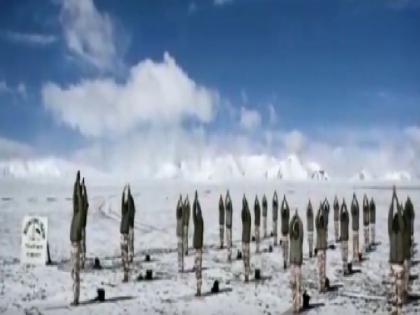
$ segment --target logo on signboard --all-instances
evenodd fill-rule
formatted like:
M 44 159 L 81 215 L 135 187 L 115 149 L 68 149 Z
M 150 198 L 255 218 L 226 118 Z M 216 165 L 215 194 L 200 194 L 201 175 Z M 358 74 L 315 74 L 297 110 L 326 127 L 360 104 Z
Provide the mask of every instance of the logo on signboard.
M 25 216 L 23 220 L 22 227 L 22 243 L 21 262 L 25 264 L 45 264 L 46 260 L 47 252 L 47 243 L 48 221 L 46 217 Z

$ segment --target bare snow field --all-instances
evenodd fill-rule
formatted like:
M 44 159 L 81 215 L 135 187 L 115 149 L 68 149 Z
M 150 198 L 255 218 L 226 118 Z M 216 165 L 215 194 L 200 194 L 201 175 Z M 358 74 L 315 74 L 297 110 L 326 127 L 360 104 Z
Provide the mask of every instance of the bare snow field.
M 0 314 L 219 314 L 282 314 L 292 307 L 288 271 L 283 270 L 281 247 L 275 247 L 273 253 L 265 252 L 255 256 L 255 244 L 251 244 L 251 268 L 260 267 L 266 281 L 245 284 L 242 279 L 243 261 L 227 262 L 227 251 L 218 249 L 218 198 L 229 188 L 233 202 L 233 226 L 234 256 L 241 247 L 241 200 L 244 192 L 253 211 L 255 195 L 261 199 L 264 192 L 269 200 L 268 229 L 271 233 L 272 219 L 271 199 L 275 188 L 281 198 L 285 193 L 293 214 L 296 208 L 306 225 L 306 206 L 310 197 L 315 209 L 326 196 L 331 204 L 336 193 L 340 200 L 344 197 L 349 207 L 353 191 L 357 194 L 360 205 L 364 193 L 375 199 L 377 208 L 376 239 L 381 243 L 359 267 L 362 272 L 345 278 L 341 275 L 341 258 L 339 246 L 327 252 L 327 274 L 332 284 L 342 285 L 337 291 L 319 295 L 317 289 L 317 270 L 316 257 L 309 260 L 306 233 L 304 243 L 303 287 L 309 291 L 312 303 L 326 303 L 304 314 L 386 314 L 391 310 L 387 300 L 390 291 L 388 255 L 387 215 L 391 196 L 391 183 L 334 183 L 267 181 L 240 181 L 221 184 L 195 184 L 169 180 L 144 183 L 132 183 L 132 191 L 136 202 L 135 245 L 136 254 L 129 283 L 122 283 L 119 224 L 122 185 L 110 186 L 90 185 L 88 178 L 87 185 L 90 204 L 87 227 L 87 268 L 81 272 L 81 302 L 95 297 L 97 287 L 105 288 L 107 298 L 124 297 L 128 299 L 107 303 L 82 305 L 74 308 L 69 307 L 72 297 L 72 280 L 70 274 L 70 250 L 69 231 L 72 212 L 72 185 L 52 183 L 34 184 L 17 181 L 0 182 Z M 194 297 L 196 286 L 195 274 L 191 271 L 179 275 L 177 268 L 175 207 L 180 194 L 188 194 L 192 202 L 194 189 L 198 189 L 204 220 L 203 292 L 209 291 L 214 281 L 219 280 L 221 288 L 232 288 L 230 292 L 198 298 Z M 48 216 L 49 241 L 53 265 L 33 267 L 20 265 L 20 234 L 22 218 L 29 214 Z M 414 183 L 398 187 L 398 196 L 403 202 L 409 194 L 417 210 L 420 204 L 420 186 Z M 136 282 L 137 274 L 151 268 L 158 279 L 148 282 Z M 415 302 L 404 306 L 405 314 L 420 313 L 420 305 Z M 192 270 L 195 251 L 191 249 L 186 261 L 186 269 Z M 95 256 L 100 258 L 103 269 L 94 271 L 91 267 Z M 329 241 L 334 237 L 332 211 L 330 212 Z M 420 219 L 417 211 L 415 239 L 419 241 Z M 412 292 L 420 292 L 419 280 L 413 280 Z M 272 243 L 272 237 L 261 242 L 263 251 Z M 419 275 L 420 265 L 415 263 L 410 274 Z M 360 244 L 363 245 L 363 231 L 360 223 Z M 145 254 L 150 254 L 151 262 L 144 262 Z M 190 246 L 192 243 L 193 225 L 191 221 Z M 420 256 L 417 252 L 413 260 L 419 262 Z

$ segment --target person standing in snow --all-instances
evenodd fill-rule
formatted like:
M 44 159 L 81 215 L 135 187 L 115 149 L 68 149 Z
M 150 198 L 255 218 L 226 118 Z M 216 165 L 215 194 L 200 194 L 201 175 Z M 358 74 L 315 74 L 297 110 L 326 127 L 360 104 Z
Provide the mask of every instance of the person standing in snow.
M 335 238 L 335 242 L 338 242 L 339 238 L 339 234 L 340 218 L 340 209 L 339 202 L 337 196 L 335 196 L 334 203 L 333 202 L 334 216 L 334 226 Z
M 134 199 L 131 193 L 131 190 L 129 184 L 128 187 L 128 191 L 127 189 L 128 197 L 128 203 L 129 219 L 129 223 L 128 244 L 128 258 L 130 263 L 133 262 L 134 258 L 134 232 L 135 212 L 136 212 Z
M 226 222 L 226 241 L 228 253 L 228 261 L 231 262 L 232 258 L 232 220 L 233 212 L 232 201 L 228 190 L 226 195 L 225 202 Z
M 85 180 L 83 177 L 82 182 L 82 204 L 83 202 L 81 218 L 82 222 L 81 227 L 82 227 L 81 234 L 81 269 L 84 269 L 86 258 L 86 228 L 88 211 L 89 205 L 87 191 L 85 184 Z
M 272 213 L 273 225 L 272 223 L 273 230 L 274 246 L 277 246 L 278 240 L 278 228 L 277 224 L 278 218 L 278 199 L 277 192 L 275 191 L 273 196 L 272 207 Z
M 78 171 L 76 176 L 76 180 L 74 184 L 73 195 L 73 215 L 70 228 L 71 253 L 72 269 L 71 274 L 73 281 L 73 300 L 72 305 L 76 306 L 79 304 L 80 288 L 80 252 L 82 236 L 82 223 L 83 205 L 82 188 L 80 182 L 80 171 Z
M 343 271 L 344 274 L 347 274 L 349 270 L 348 269 L 348 252 L 349 230 L 349 214 L 347 208 L 347 206 L 344 199 L 343 200 L 341 210 L 339 218 L 340 218 L 340 239 L 342 259 Z
M 284 196 L 281 208 L 281 226 L 282 240 L 283 262 L 283 266 L 285 270 L 287 268 L 289 252 L 289 233 L 290 213 L 290 209 L 286 199 L 285 194 Z
M 197 283 L 197 296 L 201 296 L 202 278 L 202 266 L 203 246 L 203 242 L 204 224 L 200 204 L 198 200 L 198 194 L 195 190 L 195 196 L 193 206 L 194 235 L 193 244 L 195 251 L 195 271 Z
M 183 243 L 183 205 L 182 196 L 180 195 L 176 209 L 176 221 L 177 223 L 176 228 L 177 242 L 178 264 L 178 270 L 179 272 L 183 272 L 184 268 L 184 257 L 183 252 L 184 254 Z
M 241 217 L 242 219 L 242 245 L 243 257 L 245 273 L 245 282 L 249 282 L 250 268 L 250 252 L 251 230 L 251 215 L 247 201 L 245 195 L 243 197 Z
M 317 233 L 317 247 L 316 245 L 318 261 L 319 279 L 319 288 L 320 292 L 324 292 L 326 289 L 326 261 L 327 239 L 327 233 L 326 212 L 323 205 L 320 205 L 316 218 L 315 222 Z
M 290 281 L 292 290 L 293 312 L 299 312 L 302 306 L 302 288 L 301 284 L 302 280 L 301 268 L 303 260 L 303 241 L 304 233 L 303 224 L 296 210 L 296 211 L 290 222 L 290 263 L 291 267 L 290 274 Z
M 124 275 L 123 278 L 123 282 L 128 282 L 129 278 L 129 258 L 128 254 L 129 248 L 129 242 L 130 220 L 130 205 L 129 188 L 128 183 L 123 189 L 121 209 L 121 222 L 120 226 L 121 242 L 121 251 L 123 271 Z
M 360 262 L 359 249 L 359 204 L 355 194 L 353 194 L 352 204 L 351 205 L 352 227 L 352 232 L 353 258 L 353 262 Z
M 307 220 L 308 240 L 309 257 L 311 258 L 313 255 L 313 244 L 314 224 L 314 219 L 313 208 L 310 200 L 309 200 L 306 213 Z
M 224 242 L 224 238 L 225 220 L 225 208 L 222 195 L 220 195 L 219 202 L 219 228 L 220 244 L 220 248 L 223 249 Z
M 369 213 L 370 231 L 370 241 L 372 246 L 376 245 L 375 244 L 375 231 L 376 213 L 376 206 L 373 198 L 371 198 L 369 206 Z
M 363 219 L 364 239 L 364 252 L 368 252 L 370 243 L 369 238 L 369 221 L 370 223 L 369 214 L 369 210 L 370 212 L 369 205 L 369 201 L 367 196 L 365 193 L 363 200 Z
M 404 207 L 407 214 L 410 219 L 410 227 L 409 225 L 410 231 L 410 252 L 411 256 L 413 255 L 414 243 L 414 223 L 415 217 L 414 206 L 409 196 L 407 199 Z
M 259 253 L 260 251 L 260 228 L 261 214 L 261 210 L 259 201 L 257 195 L 255 199 L 254 210 L 254 229 L 255 233 L 256 249 L 256 253 Z
M 323 203 L 323 206 L 325 214 L 326 224 L 326 238 L 328 244 L 328 233 L 329 221 L 330 205 L 327 198 L 326 197 Z
M 396 194 L 395 185 L 393 189 L 393 194 L 388 216 L 388 231 L 390 243 L 390 257 L 391 271 L 393 278 L 393 301 L 396 306 L 396 311 L 400 314 L 402 308 L 402 304 L 405 302 L 404 267 L 405 252 L 404 251 L 404 232 L 405 226 L 401 208 L 398 202 L 398 198 Z
M 409 207 L 405 207 L 403 208 L 401 204 L 402 213 L 404 221 L 405 228 L 404 231 L 404 267 L 404 286 L 406 294 L 407 295 L 408 295 L 409 289 L 409 279 L 411 260 L 411 239 L 412 219 L 412 214 Z
M 189 200 L 188 195 L 187 195 L 183 205 L 183 241 L 184 255 L 186 256 L 188 255 L 189 241 L 189 224 L 191 208 Z
M 264 193 L 262 201 L 262 208 L 263 226 L 263 237 L 266 238 L 267 238 L 267 223 L 268 205 L 266 196 Z

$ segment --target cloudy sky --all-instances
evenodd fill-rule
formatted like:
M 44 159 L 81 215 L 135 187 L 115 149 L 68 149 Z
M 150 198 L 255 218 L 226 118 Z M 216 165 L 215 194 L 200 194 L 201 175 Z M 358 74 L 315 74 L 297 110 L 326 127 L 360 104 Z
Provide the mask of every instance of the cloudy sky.
M 420 175 L 420 1 L 412 0 L 331 1 L 269 0 L 179 0 L 131 1 L 56 0 L 46 1 L 0 1 L 0 159 L 52 156 L 90 164 L 103 170 L 137 170 L 140 165 L 223 154 L 263 154 L 281 156 L 293 153 L 318 162 L 332 173 L 351 173 L 367 167 L 373 174 L 388 170 L 406 170 Z

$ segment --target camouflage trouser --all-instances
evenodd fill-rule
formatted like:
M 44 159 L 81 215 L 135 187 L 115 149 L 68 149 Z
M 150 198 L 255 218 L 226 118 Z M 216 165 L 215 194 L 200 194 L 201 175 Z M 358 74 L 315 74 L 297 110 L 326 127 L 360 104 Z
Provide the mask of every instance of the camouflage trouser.
M 121 234 L 121 244 L 120 242 L 121 248 L 121 254 L 122 264 L 124 276 L 124 281 L 128 281 L 129 269 L 129 259 L 128 255 L 129 245 L 129 234 Z
M 177 244 L 178 262 L 178 270 L 179 272 L 183 272 L 184 268 L 184 263 L 183 246 L 183 237 L 181 236 L 177 236 Z
M 220 247 L 223 248 L 224 242 L 224 225 L 219 225 L 219 231 L 220 243 Z
M 81 234 L 82 240 L 81 238 L 80 256 L 81 264 L 81 269 L 84 269 L 86 258 L 86 232 L 85 228 L 82 228 Z
M 348 241 L 341 240 L 341 251 L 342 257 L 343 273 L 346 274 L 348 270 Z
M 76 305 L 79 302 L 80 290 L 80 242 L 72 242 L 71 245 L 71 257 L 72 265 L 71 276 L 73 280 L 73 301 Z
M 188 253 L 188 227 L 189 229 L 188 225 L 184 225 L 183 228 L 183 247 L 184 255 L 187 255 Z
M 302 306 L 302 289 L 301 285 L 302 281 L 301 267 L 302 266 L 293 264 L 291 265 L 290 274 L 290 284 L 292 291 L 292 307 L 294 312 L 298 312 Z
M 277 221 L 273 221 L 273 232 L 274 242 L 274 246 L 277 246 L 278 242 L 278 230 Z
M 318 274 L 319 282 L 319 289 L 321 292 L 325 291 L 326 287 L 325 285 L 326 279 L 326 250 L 324 249 L 318 249 L 317 253 L 318 261 L 318 270 L 319 270 Z
M 267 236 L 267 218 L 266 216 L 264 217 L 263 215 L 263 237 L 266 238 Z
M 282 243 L 283 261 L 283 262 L 286 267 L 288 263 L 289 251 L 289 239 L 287 235 L 282 235 Z
M 202 262 L 203 250 L 201 249 L 196 249 L 195 260 L 194 268 L 196 276 L 197 284 L 197 293 L 200 293 L 201 295 L 202 279 Z
M 128 256 L 129 262 L 132 262 L 134 258 L 134 227 L 129 227 L 128 242 Z
M 409 283 L 410 267 L 410 263 L 409 259 L 405 259 L 404 262 L 403 267 L 404 265 L 404 286 L 405 294 L 408 294 L 410 288 Z
M 256 249 L 256 253 L 259 253 L 260 251 L 260 226 L 255 226 L 255 233 Z
M 370 238 L 371 244 L 375 244 L 375 223 L 371 223 L 370 226 Z
M 226 239 L 228 255 L 228 261 L 230 262 L 232 258 L 232 229 L 228 227 L 227 226 L 226 233 Z
M 367 252 L 368 249 L 370 244 L 369 239 L 369 226 L 364 226 L 364 252 Z
M 250 271 L 250 243 L 245 243 L 243 242 L 242 244 L 243 258 L 245 274 L 245 280 L 247 280 L 249 279 Z
M 313 250 L 313 231 L 308 231 L 308 241 L 309 255 L 312 256 Z
M 359 262 L 359 231 L 352 231 L 352 237 L 353 243 L 352 241 L 353 251 L 353 262 Z
M 399 264 L 391 264 L 391 271 L 393 279 L 393 283 L 392 302 L 395 303 L 397 309 L 398 315 L 401 311 L 402 307 L 402 305 L 404 302 L 404 269 L 403 265 Z
M 339 221 L 334 221 L 334 225 L 335 239 L 336 243 L 339 239 Z

